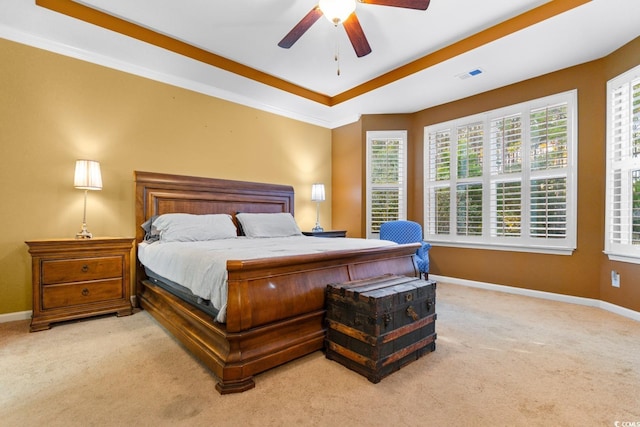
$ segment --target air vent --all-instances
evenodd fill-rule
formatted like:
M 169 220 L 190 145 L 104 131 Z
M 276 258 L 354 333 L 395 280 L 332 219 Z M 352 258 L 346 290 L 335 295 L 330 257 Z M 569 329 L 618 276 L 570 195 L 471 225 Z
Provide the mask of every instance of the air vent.
M 481 68 L 477 68 L 470 71 L 457 75 L 457 77 L 463 80 L 468 78 L 476 76 L 481 74 L 484 72 Z

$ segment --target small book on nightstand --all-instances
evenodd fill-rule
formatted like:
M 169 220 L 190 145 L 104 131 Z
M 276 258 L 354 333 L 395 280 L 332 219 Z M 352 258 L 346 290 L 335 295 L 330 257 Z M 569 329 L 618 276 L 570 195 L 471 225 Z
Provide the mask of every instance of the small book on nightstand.
M 303 231 L 302 234 L 306 236 L 320 237 L 335 238 L 346 237 L 346 230 L 330 230 L 326 231 Z

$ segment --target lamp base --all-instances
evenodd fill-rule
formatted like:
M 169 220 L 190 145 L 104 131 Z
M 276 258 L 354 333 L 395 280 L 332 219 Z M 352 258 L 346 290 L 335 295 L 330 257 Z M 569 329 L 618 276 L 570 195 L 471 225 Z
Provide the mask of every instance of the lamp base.
M 316 222 L 315 226 L 312 230 L 312 232 L 323 232 L 324 230 L 321 226 L 319 221 L 320 213 L 319 209 L 320 205 L 320 204 L 319 200 L 317 203 L 316 214 Z M 324 200 L 324 196 L 323 195 L 322 200 Z
M 86 225 L 87 224 L 83 224 L 81 231 L 76 234 L 75 238 L 78 239 L 88 239 L 92 238 L 92 233 L 87 230 Z

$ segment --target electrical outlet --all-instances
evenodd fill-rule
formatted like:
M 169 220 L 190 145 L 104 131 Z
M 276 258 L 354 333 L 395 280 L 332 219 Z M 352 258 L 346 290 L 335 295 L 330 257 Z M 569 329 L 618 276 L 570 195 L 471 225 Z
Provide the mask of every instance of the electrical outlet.
M 611 285 L 614 287 L 620 287 L 620 274 L 617 272 L 613 270 L 611 272 Z

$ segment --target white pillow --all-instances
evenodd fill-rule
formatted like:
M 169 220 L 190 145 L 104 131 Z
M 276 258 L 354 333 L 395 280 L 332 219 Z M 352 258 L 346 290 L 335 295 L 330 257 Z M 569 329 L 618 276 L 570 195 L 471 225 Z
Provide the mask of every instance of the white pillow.
M 224 239 L 237 237 L 237 230 L 230 215 L 226 214 L 206 214 L 200 215 L 181 213 L 174 213 L 161 215 L 153 221 L 153 228 L 157 229 L 160 233 L 160 242 L 178 242 L 201 241 Z
M 250 237 L 278 237 L 297 236 L 302 234 L 291 213 L 239 213 L 235 216 L 240 223 L 245 236 Z

